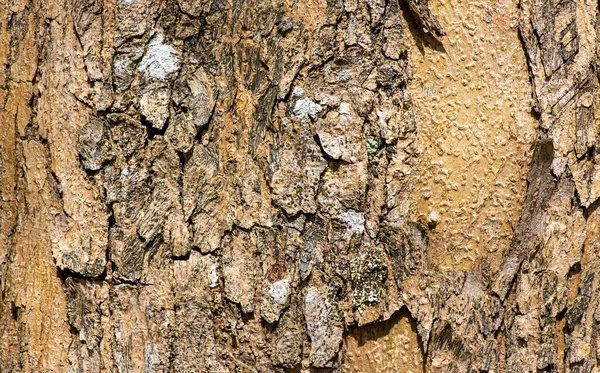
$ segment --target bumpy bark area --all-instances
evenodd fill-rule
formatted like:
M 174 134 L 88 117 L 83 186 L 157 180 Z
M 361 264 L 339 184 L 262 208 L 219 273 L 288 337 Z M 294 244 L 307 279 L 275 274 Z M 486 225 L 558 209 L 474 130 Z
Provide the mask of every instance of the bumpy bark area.
M 408 0 L 247 0 L 9 0 L 0 6 L 0 372 L 592 372 L 599 369 L 600 292 L 597 209 L 600 198 L 600 159 L 595 145 L 598 135 L 598 2 L 582 0 L 564 1 L 479 2 Z

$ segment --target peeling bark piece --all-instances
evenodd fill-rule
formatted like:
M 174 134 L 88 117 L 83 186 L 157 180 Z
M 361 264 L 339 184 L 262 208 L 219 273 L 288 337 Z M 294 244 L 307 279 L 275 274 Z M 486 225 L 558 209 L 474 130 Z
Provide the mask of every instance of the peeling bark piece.
M 108 287 L 101 283 L 91 282 L 85 280 L 72 277 L 68 277 L 65 281 L 65 285 L 67 300 L 67 305 L 66 307 L 69 323 L 73 329 L 79 333 L 72 335 L 72 340 L 69 350 L 69 361 L 71 365 L 71 372 L 101 372 L 103 357 L 101 357 L 101 342 L 106 336 L 102 325 L 103 321 L 103 317 L 101 304 L 108 299 Z
M 116 277 L 127 281 L 134 282 L 138 281 L 142 275 L 144 258 L 146 252 L 144 243 L 138 237 L 135 229 L 112 228 L 110 234 L 110 246 L 111 248 L 110 257 L 116 268 Z
M 578 162 L 571 168 L 575 184 L 579 198 L 579 202 L 583 207 L 587 208 L 600 198 L 600 163 L 600 157 L 596 154 L 594 154 L 594 159 L 590 161 L 585 160 Z
M 111 129 L 112 137 L 117 149 L 119 150 L 121 156 L 126 158 L 130 157 L 137 152 L 141 152 L 147 140 L 147 132 L 145 127 L 138 120 L 125 116 L 113 116 L 115 117 L 107 116 L 115 124 Z
M 172 120 L 167 129 L 165 135 L 168 140 L 178 152 L 186 153 L 191 149 L 194 144 L 194 140 L 197 132 L 197 128 L 194 124 L 194 118 L 191 112 L 184 112 L 172 116 Z
M 103 336 L 103 330 L 101 324 L 101 312 L 99 304 L 102 301 L 96 297 L 100 295 L 101 286 L 84 280 L 68 277 L 65 283 L 67 291 L 67 313 L 69 322 L 79 333 L 78 337 L 80 341 L 84 342 L 89 350 L 97 348 Z
M 364 198 L 367 186 L 366 170 L 367 166 L 366 160 L 361 162 L 352 164 L 341 164 L 337 170 L 327 169 L 324 173 L 322 178 L 323 184 L 318 197 L 318 203 L 320 208 L 324 211 L 339 218 L 340 214 L 344 214 L 347 209 L 358 211 L 363 210 Z M 346 221 L 343 217 L 341 221 Z M 363 152 L 367 149 L 363 148 Z
M 203 9 L 207 4 L 208 2 L 201 0 L 177 0 L 177 3 L 182 11 L 187 14 L 194 17 L 200 17 L 203 13 Z
M 364 138 L 362 134 L 362 125 L 363 121 L 348 102 L 341 102 L 338 111 L 329 111 L 324 119 L 318 120 L 315 125 L 316 131 L 319 137 L 320 143 L 326 153 L 334 159 L 341 159 L 347 162 L 356 162 L 364 157 Z
M 103 33 L 102 26 L 102 15 L 103 5 L 102 1 L 90 0 L 82 0 L 73 2 L 74 26 L 80 41 L 88 75 L 91 80 L 101 80 L 103 76 L 102 69 L 102 58 L 101 54 L 102 44 L 102 39 L 97 37 Z
M 165 294 L 165 285 L 154 285 L 139 287 L 124 284 L 115 286 L 111 291 L 109 304 L 114 330 L 112 349 L 114 356 L 114 365 L 117 372 L 164 372 L 170 369 L 171 346 L 173 338 L 171 330 L 168 326 L 174 324 L 173 300 Z
M 176 260 L 174 264 L 175 295 L 176 315 L 175 331 L 176 337 L 173 342 L 174 364 L 175 372 L 203 371 L 216 373 L 227 372 L 218 358 L 218 346 L 216 336 L 218 328 L 215 324 L 212 317 L 212 310 L 216 311 L 222 300 L 221 291 L 221 279 L 219 275 L 219 263 L 217 258 L 212 255 L 202 255 L 194 250 L 186 260 Z M 188 348 L 195 345 L 197 348 Z
M 162 129 L 169 117 L 170 89 L 164 82 L 154 82 L 145 86 L 142 91 L 140 101 L 140 113 L 151 123 L 153 128 Z
M 437 19 L 433 15 L 429 7 L 428 0 L 408 0 L 408 4 L 411 11 L 419 21 L 426 31 L 434 33 L 437 36 L 445 36 L 446 33 Z
M 216 91 L 214 79 L 201 67 L 195 71 L 193 75 L 186 80 L 187 87 L 189 88 L 189 95 L 186 97 L 185 104 L 191 111 L 195 126 L 199 129 L 207 125 L 209 121 L 216 103 Z
M 295 368 L 301 361 L 302 345 L 303 341 L 302 330 L 300 323 L 301 315 L 296 306 L 292 306 L 289 310 L 285 311 L 280 322 L 277 326 L 276 330 L 275 353 L 273 357 L 273 361 L 276 366 L 281 366 L 287 368 Z
M 326 288 L 319 288 L 312 286 L 307 289 L 304 304 L 304 314 L 307 326 L 307 330 L 311 343 L 310 360 L 313 366 L 319 368 L 327 367 L 332 365 L 332 360 L 337 356 L 342 340 L 343 328 L 338 320 L 337 309 L 330 299 Z
M 118 93 L 126 91 L 130 86 L 135 74 L 136 61 L 143 53 L 143 48 L 139 45 L 135 52 L 120 54 L 114 57 L 112 68 L 113 76 L 113 80 L 116 87 L 116 92 Z
M 105 121 L 98 118 L 92 117 L 88 123 L 79 130 L 77 143 L 80 157 L 84 168 L 93 171 L 97 171 L 106 163 L 114 157 L 114 153 L 112 143 L 110 137 L 110 132 Z
M 102 237 L 103 232 L 98 229 L 85 232 L 75 223 L 71 222 L 70 227 L 67 231 L 52 247 L 52 254 L 59 268 L 83 275 L 92 278 L 100 276 L 104 271 L 106 263 L 106 257 L 105 253 L 107 245 L 106 237 Z
M 165 221 L 172 206 L 170 194 L 173 191 L 164 183 L 158 183 L 154 188 L 150 201 L 144 208 L 137 223 L 137 231 L 140 237 L 147 243 L 151 242 L 155 237 L 162 233 Z
M 256 281 L 258 277 L 257 271 L 259 262 L 256 254 L 253 249 L 255 246 L 255 238 L 243 231 L 235 230 L 232 235 L 225 238 L 223 242 L 222 263 L 224 282 L 224 288 L 225 296 L 231 301 L 240 304 L 241 308 L 244 313 L 254 312 L 254 301 L 256 286 Z
M 531 167 L 527 177 L 529 186 L 521 214 L 519 225 L 512 240 L 509 253 L 505 255 L 500 272 L 492 288 L 495 293 L 504 301 L 507 294 L 523 260 L 540 242 L 546 222 L 545 217 L 545 206 L 549 198 L 556 192 L 557 184 L 551 172 L 551 167 L 554 156 L 554 150 L 551 138 L 538 141 L 534 152 Z
M 289 121 L 284 132 L 296 130 L 300 132 L 299 138 L 279 144 L 276 153 L 277 161 L 272 163 L 273 175 L 271 179 L 272 197 L 275 202 L 286 210 L 288 215 L 294 215 L 301 211 L 308 213 L 314 213 L 316 209 L 315 196 L 320 176 L 325 169 L 327 164 L 307 129 L 302 126 L 298 121 L 294 121 L 292 125 Z
M 198 144 L 194 149 L 191 159 L 186 164 L 183 177 L 183 213 L 186 220 L 192 217 L 194 235 L 193 240 L 193 245 L 199 248 L 201 252 L 205 253 L 217 250 L 226 231 L 231 229 L 235 216 L 230 207 L 230 200 L 234 194 L 233 190 L 228 179 L 219 168 L 219 160 L 220 156 L 215 146 L 206 147 Z

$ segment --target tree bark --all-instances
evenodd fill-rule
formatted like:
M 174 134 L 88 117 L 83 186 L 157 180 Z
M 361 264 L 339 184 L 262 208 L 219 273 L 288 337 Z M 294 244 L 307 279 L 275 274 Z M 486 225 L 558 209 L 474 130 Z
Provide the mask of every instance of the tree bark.
M 596 211 L 600 201 L 598 73 L 600 10 L 597 0 L 468 2 L 464 0 L 6 0 L 0 4 L 0 372 L 600 372 L 600 228 Z

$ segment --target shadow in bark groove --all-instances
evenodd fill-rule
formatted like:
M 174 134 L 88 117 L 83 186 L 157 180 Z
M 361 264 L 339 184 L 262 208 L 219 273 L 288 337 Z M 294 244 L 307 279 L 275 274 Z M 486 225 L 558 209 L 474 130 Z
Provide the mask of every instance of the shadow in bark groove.
M 343 372 L 365 372 L 369 371 L 378 372 L 398 371 L 415 372 L 421 372 L 425 369 L 423 346 L 417 331 L 417 324 L 407 309 L 404 307 L 396 312 L 387 320 L 360 326 L 350 327 L 348 332 L 346 357 Z
M 425 32 L 422 25 L 411 11 L 407 3 L 403 1 L 400 6 L 400 9 L 407 24 L 409 32 L 410 32 L 421 55 L 425 55 L 425 48 L 429 48 L 442 53 L 448 54 L 448 53 L 443 44 L 435 35 L 430 32 Z

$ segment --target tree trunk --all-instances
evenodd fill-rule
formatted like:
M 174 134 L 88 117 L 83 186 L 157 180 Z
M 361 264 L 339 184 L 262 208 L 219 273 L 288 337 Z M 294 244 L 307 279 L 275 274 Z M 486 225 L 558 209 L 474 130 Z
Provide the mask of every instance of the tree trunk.
M 600 288 L 600 176 L 598 80 L 600 9 L 597 0 L 471 2 L 464 0 L 184 0 L 4 0 L 0 10 L 0 372 L 600 372 Z

